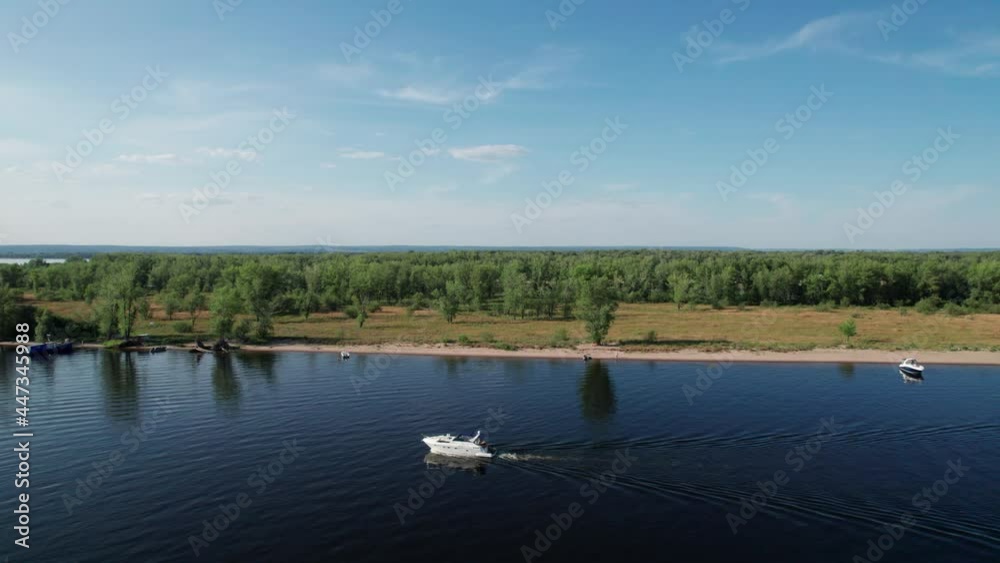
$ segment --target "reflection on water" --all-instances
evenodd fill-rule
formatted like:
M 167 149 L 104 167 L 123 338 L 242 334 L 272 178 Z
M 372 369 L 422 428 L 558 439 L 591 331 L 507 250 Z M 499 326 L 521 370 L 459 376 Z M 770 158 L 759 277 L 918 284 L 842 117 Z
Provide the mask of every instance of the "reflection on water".
M 134 353 L 128 352 L 108 351 L 99 354 L 99 368 L 106 405 L 106 412 L 111 418 L 133 420 L 137 418 L 139 409 L 138 392 L 138 368 Z
M 836 366 L 840 375 L 847 379 L 852 378 L 855 373 L 855 363 L 841 363 Z
M 234 361 L 231 354 L 216 354 L 212 368 L 212 385 L 215 398 L 218 402 L 231 405 L 238 402 L 240 398 L 241 388 L 234 369 Z
M 449 468 L 468 472 L 477 475 L 484 475 L 490 462 L 484 459 L 447 456 L 429 453 L 424 456 L 424 462 L 428 469 L 434 469 Z
M 275 366 L 278 360 L 278 354 L 262 353 L 240 353 L 238 356 L 240 364 L 250 374 L 262 377 L 267 383 L 273 383 L 275 378 Z
M 592 361 L 585 364 L 584 374 L 579 387 L 580 402 L 582 413 L 585 419 L 592 421 L 608 421 L 616 410 L 616 399 L 613 381 L 611 380 L 608 366 L 599 361 Z

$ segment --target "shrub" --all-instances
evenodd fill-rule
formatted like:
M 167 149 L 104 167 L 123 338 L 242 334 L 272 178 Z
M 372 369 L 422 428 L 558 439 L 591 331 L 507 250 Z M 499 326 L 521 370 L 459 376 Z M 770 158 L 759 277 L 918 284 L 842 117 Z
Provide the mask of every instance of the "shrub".
M 970 311 L 966 308 L 960 305 L 951 302 L 947 302 L 943 307 L 941 311 L 947 315 L 952 316 L 961 316 L 969 314 Z
M 468 336 L 467 336 L 463 334 L 458 336 L 458 342 L 460 345 L 467 346 L 471 344 L 471 341 Z
M 248 318 L 244 318 L 237 322 L 233 330 L 233 335 L 238 339 L 242 341 L 248 341 L 253 331 L 254 327 L 253 321 Z
M 570 338 L 568 332 L 565 328 L 562 328 L 557 330 L 550 340 L 550 347 L 564 347 L 569 344 Z
M 920 299 L 914 306 L 917 311 L 923 314 L 932 314 L 938 311 L 942 305 L 942 300 L 936 296 Z
M 829 312 L 836 308 L 836 304 L 832 301 L 823 301 L 815 306 L 815 310 L 819 312 Z
M 190 322 L 186 321 L 177 321 L 172 324 L 173 329 L 176 333 L 183 334 L 189 334 L 193 332 L 193 329 Z
M 844 335 L 848 343 L 850 343 L 850 338 L 856 335 L 856 324 L 853 318 L 850 318 L 841 323 L 838 328 L 840 333 Z
M 345 307 L 343 311 L 348 318 L 355 319 L 359 316 L 359 308 L 353 305 L 348 305 L 350 306 Z
M 653 344 L 657 342 L 658 338 L 658 334 L 655 330 L 651 330 L 646 333 L 644 337 L 644 341 L 649 344 Z

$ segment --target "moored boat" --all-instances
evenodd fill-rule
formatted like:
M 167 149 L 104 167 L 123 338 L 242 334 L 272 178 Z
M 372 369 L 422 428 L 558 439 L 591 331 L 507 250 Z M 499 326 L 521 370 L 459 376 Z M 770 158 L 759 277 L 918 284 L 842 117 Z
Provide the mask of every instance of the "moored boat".
M 898 366 L 900 373 L 906 376 L 917 378 L 922 377 L 925 367 L 918 363 L 915 358 L 906 358 Z

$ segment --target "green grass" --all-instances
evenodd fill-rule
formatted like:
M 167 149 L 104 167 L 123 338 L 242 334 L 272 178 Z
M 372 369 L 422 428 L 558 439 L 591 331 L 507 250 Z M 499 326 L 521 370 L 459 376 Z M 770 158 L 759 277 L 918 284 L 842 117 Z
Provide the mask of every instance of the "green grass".
M 626 350 L 665 351 L 681 349 L 723 350 L 734 349 L 784 351 L 839 347 L 845 342 L 837 327 L 847 318 L 856 319 L 857 336 L 852 339 L 852 348 L 945 350 L 958 349 L 985 350 L 997 348 L 1000 341 L 1000 314 L 976 314 L 954 315 L 943 311 L 926 315 L 900 314 L 908 309 L 798 307 L 728 307 L 718 310 L 706 305 L 677 309 L 674 304 L 621 304 L 607 341 Z M 282 341 L 308 340 L 317 343 L 370 344 L 437 344 L 443 342 L 506 349 L 555 347 L 570 347 L 587 340 L 582 321 L 512 318 L 480 312 L 460 312 L 454 323 L 447 323 L 438 313 L 422 308 L 407 314 L 405 307 L 386 306 L 369 317 L 363 329 L 343 313 L 314 313 L 308 320 L 296 315 L 275 318 L 274 337 Z M 195 338 L 209 339 L 210 312 L 202 312 L 190 334 L 180 333 L 174 324 L 191 321 L 187 314 L 176 314 L 171 322 L 156 305 L 150 320 L 138 320 L 133 333 L 150 335 L 164 342 L 193 342 Z M 83 320 L 91 315 L 90 306 L 82 302 L 32 302 L 49 309 L 53 314 Z

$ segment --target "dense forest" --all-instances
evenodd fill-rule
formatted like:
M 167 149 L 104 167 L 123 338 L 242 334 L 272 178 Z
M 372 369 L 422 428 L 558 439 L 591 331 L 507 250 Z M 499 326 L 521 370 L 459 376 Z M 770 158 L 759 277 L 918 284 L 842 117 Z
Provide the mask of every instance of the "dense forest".
M 437 309 L 449 321 L 463 311 L 485 311 L 495 315 L 582 319 L 597 342 L 613 320 L 616 303 L 670 302 L 678 305 L 705 304 L 717 307 L 745 305 L 915 306 L 928 310 L 946 307 L 985 312 L 1000 312 L 1000 252 L 769 252 L 735 251 L 602 250 L 573 252 L 463 251 L 341 254 L 209 255 L 108 254 L 51 265 L 38 259 L 23 265 L 0 265 L 0 336 L 6 333 L 14 320 L 28 314 L 20 301 L 26 293 L 41 301 L 85 301 L 94 307 L 90 325 L 65 330 L 104 336 L 128 336 L 136 318 L 147 314 L 152 300 L 168 313 L 211 311 L 213 330 L 220 335 L 269 337 L 275 315 L 307 315 L 321 311 L 342 311 L 364 325 L 369 313 L 384 304 Z

